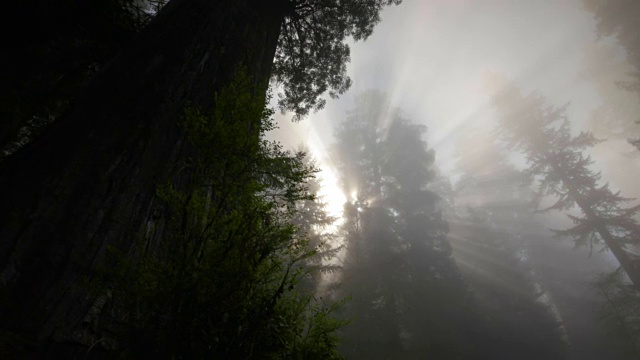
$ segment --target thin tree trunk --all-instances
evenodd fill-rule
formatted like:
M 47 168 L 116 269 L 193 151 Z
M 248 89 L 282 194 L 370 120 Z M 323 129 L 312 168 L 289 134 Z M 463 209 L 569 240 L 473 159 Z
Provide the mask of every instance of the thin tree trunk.
M 115 248 L 125 253 L 145 237 L 147 223 L 157 209 L 154 200 L 157 185 L 166 181 L 185 183 L 189 175 L 180 169 L 190 153 L 178 122 L 187 103 L 205 110 L 212 110 L 214 93 L 228 83 L 236 70 L 243 65 L 256 82 L 256 91 L 265 92 L 283 16 L 283 9 L 274 5 L 282 1 L 246 0 L 223 1 L 205 0 L 173 0 L 121 55 L 114 60 L 89 86 L 72 110 L 41 137 L 0 164 L 0 328 L 41 344 L 66 342 L 88 346 L 93 340 L 85 335 L 91 319 L 86 316 L 105 285 L 99 270 L 113 265 L 108 248 Z

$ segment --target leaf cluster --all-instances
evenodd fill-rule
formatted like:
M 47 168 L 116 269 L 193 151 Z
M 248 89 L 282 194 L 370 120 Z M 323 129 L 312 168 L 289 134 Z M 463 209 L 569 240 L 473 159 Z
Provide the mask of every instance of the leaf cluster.
M 179 171 L 191 170 L 188 184 L 167 184 L 158 188 L 158 195 L 164 204 L 163 213 L 145 231 L 146 245 L 135 262 L 124 263 L 123 286 L 117 296 L 120 314 L 127 336 L 120 339 L 121 347 L 134 357 L 191 358 L 275 358 L 324 359 L 338 358 L 336 348 L 338 340 L 333 332 L 344 324 L 330 317 L 335 308 L 318 303 L 311 294 L 300 292 L 300 282 L 309 272 L 303 265 L 315 253 L 307 247 L 308 241 L 291 222 L 296 213 L 296 202 L 311 198 L 305 183 L 315 171 L 303 163 L 303 154 L 292 154 L 283 150 L 279 144 L 264 140 L 264 133 L 274 126 L 262 97 L 251 92 L 251 79 L 243 72 L 238 72 L 233 82 L 216 96 L 215 113 L 205 114 L 193 108 L 186 108 L 183 124 L 189 142 L 196 150 L 195 155 Z
M 371 35 L 375 26 L 380 20 L 380 11 L 386 6 L 399 4 L 402 0 L 290 0 L 282 27 L 273 68 L 273 79 L 283 86 L 283 94 L 278 102 L 282 111 L 289 110 L 294 112 L 297 120 L 312 110 L 322 109 L 327 101 L 320 96 L 326 92 L 333 98 L 345 92 L 351 86 L 351 80 L 346 74 L 346 65 L 350 58 L 350 49 L 346 42 L 347 38 L 351 37 L 355 40 L 364 40 Z

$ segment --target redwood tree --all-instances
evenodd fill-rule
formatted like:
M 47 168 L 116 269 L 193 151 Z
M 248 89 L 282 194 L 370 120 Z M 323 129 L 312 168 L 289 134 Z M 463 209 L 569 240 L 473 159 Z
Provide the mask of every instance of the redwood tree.
M 99 73 L 67 113 L 35 141 L 0 163 L 0 269 L 1 331 L 19 335 L 29 342 L 40 344 L 62 344 L 87 347 L 82 335 L 88 325 L 86 315 L 111 283 L 109 279 L 98 279 L 99 270 L 113 265 L 108 249 L 127 253 L 142 239 L 152 244 L 161 240 L 161 231 L 146 240 L 148 229 L 163 209 L 156 199 L 157 184 L 171 182 L 179 189 L 189 182 L 190 176 L 183 165 L 192 152 L 179 123 L 186 104 L 206 112 L 214 107 L 214 94 L 228 84 L 236 71 L 242 69 L 252 77 L 255 93 L 264 94 L 273 69 L 274 55 L 278 54 L 274 78 L 283 83 L 286 95 L 281 105 L 303 114 L 323 103 L 316 97 L 326 90 L 344 91 L 350 84 L 344 70 L 348 55 L 344 37 L 366 38 L 379 18 L 381 7 L 400 1 L 391 0 L 314 1 L 258 0 L 218 1 L 204 0 L 172 0 L 116 59 Z
M 9 25 L 0 34 L 5 49 L 0 56 L 0 119 L 0 151 L 9 153 L 32 138 L 43 127 L 61 115 L 78 95 L 88 80 L 128 43 L 152 16 L 142 8 L 151 4 L 146 0 L 106 0 L 95 3 L 72 0 L 45 1 L 41 0 L 25 0 L 16 2 L 3 2 L 0 6 L 0 23 Z M 157 6 L 163 0 L 152 0 Z M 5 156 L 0 152 L 0 158 Z

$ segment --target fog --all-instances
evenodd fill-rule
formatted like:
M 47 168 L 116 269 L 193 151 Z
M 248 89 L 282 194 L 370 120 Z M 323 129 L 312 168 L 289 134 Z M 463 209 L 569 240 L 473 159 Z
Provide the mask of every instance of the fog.
M 631 75 L 637 71 L 627 47 L 614 34 L 598 29 L 598 21 L 585 4 L 599 2 L 574 0 L 404 0 L 400 6 L 384 9 L 381 22 L 368 40 L 351 44 L 351 61 L 347 68 L 354 86 L 338 99 L 328 99 L 327 107 L 298 122 L 291 122 L 292 114 L 278 114 L 279 128 L 271 136 L 293 149 L 303 144 L 317 161 L 322 189 L 318 192 L 328 211 L 339 219 L 331 230 L 339 234 L 336 246 L 346 246 L 337 262 L 344 264 L 344 273 L 326 277 L 325 283 L 343 283 L 335 293 L 323 292 L 326 297 L 352 296 L 344 312 L 354 320 L 344 331 L 343 353 L 353 358 L 413 358 L 429 354 L 430 358 L 633 359 L 639 354 L 640 332 L 637 314 L 621 313 L 616 321 L 601 320 L 617 293 L 606 293 L 593 285 L 596 278 L 619 268 L 619 261 L 597 235 L 577 246 L 574 236 L 555 236 L 553 230 L 564 230 L 575 226 L 568 216 L 583 216 L 579 204 L 572 203 L 544 213 L 534 213 L 536 207 L 531 204 L 537 184 L 548 180 L 542 172 L 527 181 L 521 172 L 531 168 L 526 155 L 529 144 L 510 149 L 501 132 L 537 109 L 564 108 L 573 137 L 586 130 L 602 141 L 575 151 L 592 156 L 591 174 L 601 173 L 600 185 L 609 184 L 610 193 L 629 198 L 639 196 L 640 152 L 627 141 L 636 138 L 640 127 L 640 93 L 624 85 L 638 80 Z M 416 193 L 427 189 L 441 198 L 428 210 L 441 215 L 449 230 L 435 236 L 433 228 L 443 225 L 433 216 L 412 228 L 407 221 L 395 220 L 393 233 L 428 231 L 428 245 L 435 249 L 451 247 L 455 271 L 432 254 L 414 261 L 418 247 L 405 237 L 399 249 L 355 246 L 355 241 L 378 243 L 387 236 L 378 209 L 387 209 L 396 219 L 413 211 L 412 205 L 403 210 L 389 188 L 402 192 L 414 186 L 405 170 L 380 166 L 379 184 L 373 173 L 378 151 L 396 150 L 379 158 L 384 164 L 397 155 L 404 140 L 392 140 L 393 131 L 418 132 L 418 126 L 427 127 L 422 139 L 433 161 L 428 160 Z M 421 265 L 472 295 L 472 305 L 456 303 L 456 290 L 450 290 L 450 304 L 441 303 L 429 293 L 441 288 L 426 280 L 425 295 L 419 295 L 417 279 L 407 286 L 416 298 L 439 315 L 427 315 L 406 304 L 412 301 L 400 287 L 382 294 L 353 283 L 357 279 L 376 282 L 373 287 L 395 282 L 379 274 L 387 272 L 395 277 L 391 259 L 370 255 L 371 266 L 354 254 L 358 251 L 408 251 L 407 262 L 418 273 Z M 406 318 L 413 310 L 422 321 L 450 321 L 451 327 L 420 327 L 405 319 L 394 322 L 383 316 Z M 477 354 L 449 351 L 458 344 L 451 337 L 480 349 Z M 376 327 L 385 321 L 395 324 L 397 344 L 384 335 L 394 331 Z M 421 349 L 416 338 L 422 330 L 434 340 Z M 554 205 L 556 198 L 548 191 L 537 208 Z M 630 244 L 626 249 L 633 261 L 640 252 Z M 374 137 L 354 136 L 357 129 L 374 132 Z M 390 313 L 382 311 L 392 296 L 396 303 Z M 466 314 L 451 304 L 474 307 Z M 629 277 L 622 276 L 622 288 L 631 288 Z M 470 334 L 460 330 L 457 322 L 468 324 Z M 624 234 L 637 244 L 637 231 Z M 484 326 L 490 328 L 483 336 L 473 333 Z M 518 134 L 524 138 L 536 131 L 529 129 Z M 530 104 L 536 98 L 542 99 L 538 108 Z M 390 356 L 399 348 L 405 355 Z M 636 199 L 623 206 L 638 205 Z

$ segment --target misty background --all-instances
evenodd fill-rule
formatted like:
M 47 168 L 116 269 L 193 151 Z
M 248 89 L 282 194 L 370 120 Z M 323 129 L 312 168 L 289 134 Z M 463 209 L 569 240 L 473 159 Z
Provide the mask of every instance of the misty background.
M 624 169 L 620 166 L 606 165 L 611 161 L 634 163 L 634 157 L 624 156 L 634 148 L 620 138 L 613 138 L 593 123 L 598 109 L 610 106 L 629 117 L 640 108 L 636 95 L 617 86 L 615 82 L 624 81 L 633 70 L 625 59 L 625 49 L 617 43 L 615 37 L 603 37 L 597 34 L 596 21 L 580 0 L 543 1 L 505 0 L 478 0 L 430 1 L 406 0 L 401 6 L 386 8 L 382 14 L 382 20 L 371 37 L 365 42 L 352 43 L 351 60 L 347 69 L 354 84 L 349 92 L 338 99 L 328 101 L 326 108 L 308 117 L 307 121 L 291 124 L 286 114 L 279 117 L 280 130 L 273 136 L 288 144 L 306 143 L 319 158 L 326 158 L 326 147 L 331 143 L 335 124 L 354 103 L 354 97 L 365 90 L 378 89 L 388 94 L 390 102 L 414 121 L 428 126 L 427 140 L 437 153 L 437 164 L 441 170 L 455 177 L 455 146 L 462 128 L 478 128 L 489 131 L 496 125 L 490 99 L 493 92 L 487 80 L 496 73 L 511 81 L 525 93 L 538 92 L 547 98 L 550 104 L 560 106 L 570 103 L 566 113 L 576 129 L 595 131 L 608 141 L 595 149 L 596 165 L 606 172 L 605 178 L 627 193 L 637 196 L 639 190 L 629 173 L 633 168 Z
M 435 152 L 435 168 L 453 195 L 453 209 L 443 210 L 450 229 L 448 239 L 452 245 L 454 259 L 476 295 L 489 302 L 482 284 L 517 292 L 509 282 L 500 283 L 500 271 L 491 268 L 498 260 L 476 260 L 467 244 L 474 233 L 465 230 L 466 208 L 487 206 L 499 196 L 463 188 L 465 169 L 500 176 L 506 174 L 497 163 L 499 152 L 516 171 L 526 168 L 522 153 L 504 148 L 496 133 L 497 113 L 492 99 L 509 83 L 519 89 L 523 95 L 536 94 L 544 98 L 548 106 L 565 107 L 573 135 L 588 130 L 603 141 L 587 151 L 594 161 L 591 169 L 601 172 L 603 182 L 626 197 L 639 197 L 640 153 L 627 140 L 636 137 L 640 110 L 638 93 L 625 89 L 620 84 L 631 79 L 634 68 L 628 61 L 625 48 L 619 44 L 616 37 L 600 33 L 594 15 L 581 0 L 404 0 L 401 6 L 385 8 L 382 21 L 368 40 L 351 44 L 351 61 L 347 67 L 354 86 L 338 99 L 328 99 L 326 108 L 299 122 L 291 122 L 292 114 L 277 114 L 279 128 L 270 135 L 294 150 L 303 144 L 316 160 L 321 171 L 318 176 L 322 186 L 319 192 L 330 213 L 338 218 L 335 227 L 342 223 L 344 205 L 355 199 L 342 185 L 335 150 L 337 128 L 358 105 L 358 98 L 371 91 L 381 92 L 392 110 L 381 116 L 380 128 L 389 127 L 395 110 L 413 123 L 426 126 L 425 141 Z M 600 245 L 579 247 L 569 237 L 554 237 L 550 229 L 565 229 L 572 226 L 567 214 L 580 214 L 574 210 L 533 215 L 534 207 L 527 207 L 530 220 L 519 222 L 511 218 L 493 222 L 493 230 L 518 233 L 513 252 L 517 259 L 510 267 L 519 269 L 533 283 L 535 300 L 544 305 L 558 324 L 561 341 L 568 347 L 568 359 L 630 359 L 635 357 L 600 319 L 599 311 L 606 301 L 592 286 L 597 275 L 615 270 L 619 266 L 614 256 Z M 436 187 L 432 189 L 444 198 L 448 196 Z M 506 188 L 488 190 L 499 193 Z

